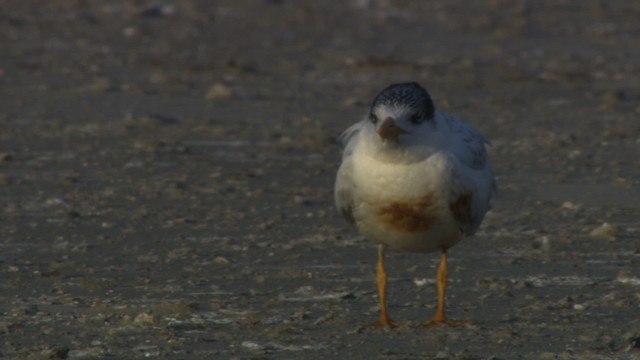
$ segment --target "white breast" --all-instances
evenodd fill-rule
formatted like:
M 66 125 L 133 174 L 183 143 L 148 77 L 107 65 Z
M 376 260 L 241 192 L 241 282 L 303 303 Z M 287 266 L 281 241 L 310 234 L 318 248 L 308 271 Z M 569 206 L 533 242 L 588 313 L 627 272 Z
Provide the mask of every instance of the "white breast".
M 443 247 L 450 247 L 462 238 L 461 233 L 455 225 L 449 210 L 449 198 L 451 178 L 451 165 L 446 156 L 437 152 L 418 162 L 405 163 L 400 161 L 394 162 L 383 161 L 363 147 L 356 149 L 352 155 L 354 193 L 354 218 L 359 231 L 369 240 L 396 248 L 412 251 L 425 252 L 433 251 Z
M 409 200 L 420 196 L 426 193 L 444 193 L 450 180 L 450 166 L 443 155 L 436 153 L 422 161 L 408 164 L 382 162 L 365 151 L 356 151 L 353 155 L 353 179 L 362 198 L 369 202 L 383 202 L 399 200 Z

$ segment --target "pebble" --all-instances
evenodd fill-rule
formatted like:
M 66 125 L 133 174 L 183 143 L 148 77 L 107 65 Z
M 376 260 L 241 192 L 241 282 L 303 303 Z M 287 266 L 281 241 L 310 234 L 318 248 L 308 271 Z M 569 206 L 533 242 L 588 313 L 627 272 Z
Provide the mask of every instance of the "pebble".
M 152 4 L 144 7 L 139 15 L 146 18 L 159 18 L 168 16 L 176 14 L 176 10 L 175 6 L 168 4 Z
M 86 359 L 95 359 L 100 357 L 105 354 L 105 350 L 101 347 L 91 347 L 75 350 L 70 350 L 68 354 L 68 358 L 73 359 L 79 358 Z
M 570 201 L 565 201 L 561 206 L 562 209 L 573 210 L 579 210 L 582 208 L 582 204 L 576 204 Z
M 262 350 L 263 348 L 263 346 L 253 341 L 244 341 L 241 343 L 241 347 L 242 347 L 249 350 L 255 351 Z
M 226 265 L 230 264 L 230 261 L 225 257 L 221 256 L 217 256 L 213 259 L 213 263 L 217 265 Z
M 210 100 L 225 99 L 231 97 L 233 94 L 233 90 L 227 86 L 221 83 L 216 83 L 210 87 L 207 91 L 205 95 L 205 99 Z
M 593 237 L 613 239 L 619 234 L 620 230 L 619 226 L 613 225 L 605 222 L 599 226 L 591 231 L 589 235 Z
M 138 325 L 147 326 L 153 325 L 156 321 L 155 317 L 151 314 L 144 312 L 139 314 L 135 317 L 135 318 L 133 322 Z
M 552 248 L 551 242 L 548 236 L 544 235 L 535 239 L 531 245 L 532 248 L 536 250 L 540 250 L 545 252 L 549 252 Z
M 427 284 L 428 280 L 425 278 L 420 278 L 416 277 L 415 279 L 414 277 L 414 284 L 419 287 L 421 287 Z
M 582 311 L 586 309 L 586 306 L 582 304 L 574 304 L 573 307 L 574 310 L 578 311 Z

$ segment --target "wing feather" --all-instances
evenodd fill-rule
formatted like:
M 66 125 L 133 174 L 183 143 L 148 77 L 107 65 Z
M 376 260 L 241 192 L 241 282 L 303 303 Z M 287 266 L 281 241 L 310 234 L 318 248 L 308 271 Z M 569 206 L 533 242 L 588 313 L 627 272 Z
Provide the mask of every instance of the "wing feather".
M 353 173 L 352 156 L 356 141 L 361 130 L 364 125 L 366 120 L 364 120 L 353 125 L 347 129 L 340 135 L 339 140 L 343 144 L 344 148 L 342 156 L 342 163 L 337 174 L 334 192 L 335 203 L 338 210 L 350 224 L 355 225 L 355 220 L 353 212 L 354 202 L 354 193 L 353 195 L 354 184 L 352 179 Z
M 452 115 L 444 114 L 444 119 L 451 134 L 449 150 L 453 159 L 452 183 L 449 205 L 453 216 L 461 230 L 467 236 L 471 235 L 477 231 L 488 209 L 491 197 L 496 190 L 496 184 L 492 169 L 488 161 L 486 148 L 489 144 L 485 137 L 470 125 Z

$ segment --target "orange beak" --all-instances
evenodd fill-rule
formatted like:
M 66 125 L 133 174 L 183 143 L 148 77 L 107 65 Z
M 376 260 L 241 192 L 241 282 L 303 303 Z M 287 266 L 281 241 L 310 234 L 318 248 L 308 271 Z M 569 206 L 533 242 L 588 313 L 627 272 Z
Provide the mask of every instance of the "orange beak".
M 380 126 L 376 131 L 380 137 L 384 140 L 392 140 L 398 142 L 399 135 L 407 134 L 408 132 L 401 128 L 397 126 L 393 118 L 387 116 L 384 120 Z

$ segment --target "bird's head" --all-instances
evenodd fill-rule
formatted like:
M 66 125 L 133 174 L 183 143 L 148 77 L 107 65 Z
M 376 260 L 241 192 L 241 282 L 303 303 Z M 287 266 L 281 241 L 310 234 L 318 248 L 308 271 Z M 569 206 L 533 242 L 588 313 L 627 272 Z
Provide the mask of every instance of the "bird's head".
M 411 143 L 413 138 L 419 138 L 424 131 L 433 124 L 435 109 L 433 102 L 427 91 L 416 82 L 390 85 L 379 93 L 374 99 L 370 109 L 369 120 L 375 127 L 375 131 L 379 136 L 382 143 L 393 144 Z

